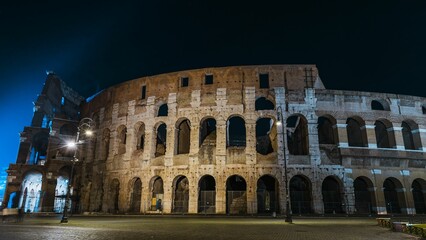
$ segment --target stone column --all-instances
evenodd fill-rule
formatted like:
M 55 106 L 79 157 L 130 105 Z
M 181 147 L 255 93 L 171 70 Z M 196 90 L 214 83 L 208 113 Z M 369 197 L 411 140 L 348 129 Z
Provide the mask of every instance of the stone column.
M 246 125 L 245 123 L 246 133 L 246 150 L 245 148 L 246 156 L 246 163 L 247 165 L 256 164 L 256 155 L 257 157 L 256 148 L 256 121 L 250 118 L 251 119 L 246 119 Z
M 54 211 L 54 207 L 55 193 L 57 181 L 56 178 L 50 178 L 52 177 L 47 178 L 45 174 L 43 181 L 41 191 L 40 202 L 38 211 L 43 212 L 52 212 Z
M 225 214 L 226 212 L 226 180 L 222 179 L 225 177 L 223 176 L 218 176 L 216 180 L 216 213 L 219 214 Z
M 394 135 L 395 137 L 396 149 L 401 150 L 405 150 L 405 147 L 402 132 L 402 127 L 393 127 Z
M 375 130 L 375 126 L 373 122 L 369 121 L 368 122 L 366 121 L 365 125 L 367 137 L 368 147 L 371 148 L 377 148 L 377 142 Z
M 347 129 L 345 128 L 347 127 L 346 120 L 339 120 L 341 119 L 335 121 L 337 121 L 336 127 L 337 127 L 338 138 L 339 140 L 339 147 L 347 147 L 349 146 L 348 141 Z
M 217 119 L 216 122 L 216 165 L 225 165 L 226 163 L 226 120 L 221 119 Z
M 420 136 L 421 144 L 421 148 L 418 150 L 426 151 L 426 128 L 423 127 L 425 126 L 419 126 L 419 129 L 418 129 Z

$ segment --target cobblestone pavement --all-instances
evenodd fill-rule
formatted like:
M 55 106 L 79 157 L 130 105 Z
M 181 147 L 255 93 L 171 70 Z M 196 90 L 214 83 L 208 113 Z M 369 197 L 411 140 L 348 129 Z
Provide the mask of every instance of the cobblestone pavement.
M 145 239 L 149 240 L 158 239 L 176 240 L 185 239 L 219 240 L 224 239 L 264 240 L 275 239 L 316 239 L 320 240 L 363 239 L 393 239 L 419 239 L 415 237 L 401 233 L 397 233 L 378 226 L 375 218 L 295 218 L 293 224 L 285 223 L 283 219 L 277 218 L 217 217 L 183 216 L 72 216 L 67 224 L 60 224 L 60 216 L 53 217 L 26 217 L 22 223 L 7 222 L 0 225 L 0 239 L 33 240 L 41 239 L 45 240 L 52 239 L 82 239 L 86 240 L 115 239 Z

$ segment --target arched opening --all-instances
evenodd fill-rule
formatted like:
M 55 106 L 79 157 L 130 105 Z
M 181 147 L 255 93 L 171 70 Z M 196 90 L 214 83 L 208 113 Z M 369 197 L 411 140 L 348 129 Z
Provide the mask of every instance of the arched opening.
M 216 200 L 216 186 L 215 179 L 210 175 L 205 175 L 200 179 L 198 187 L 199 188 L 198 205 L 198 213 L 212 214 L 216 212 L 215 204 Z
M 258 179 L 257 184 L 257 210 L 259 214 L 266 213 L 278 212 L 279 210 L 279 191 L 278 182 L 274 177 L 267 175 L 265 175 Z
M 64 168 L 59 171 L 59 175 L 57 179 L 55 190 L 54 211 L 58 213 L 62 213 L 64 209 L 66 200 L 66 196 L 68 191 L 69 177 L 68 171 Z M 71 199 L 69 199 L 68 206 L 68 212 L 72 209 L 71 205 L 72 203 Z
M 157 117 L 158 115 L 158 117 L 163 116 L 168 116 L 168 105 L 166 104 L 162 104 L 159 108 L 158 113 Z
M 384 190 L 385 200 L 387 212 L 390 214 L 398 213 L 402 213 L 402 208 L 406 208 L 405 198 L 404 194 L 404 190 L 402 185 L 398 179 L 394 178 L 387 178 L 384 182 L 383 186 Z
M 412 187 L 412 191 L 415 209 L 416 210 L 416 214 L 426 214 L 425 193 L 426 195 L 426 181 L 422 179 L 415 179 L 412 184 L 411 189 Z
M 342 195 L 339 182 L 333 177 L 330 176 L 325 178 L 322 184 L 322 192 L 324 207 L 324 213 L 343 213 L 343 209 L 342 206 L 343 204 L 342 199 Z
M 140 213 L 141 207 L 142 188 L 142 182 L 140 178 L 136 178 L 135 180 L 134 178 L 132 189 L 130 198 L 131 200 L 130 208 L 130 212 L 136 213 Z
M 229 118 L 227 124 L 227 147 L 245 147 L 246 145 L 246 133 L 245 122 L 242 118 L 238 116 L 234 116 L 234 117 Z
M 371 214 L 376 207 L 376 202 L 374 190 L 374 187 L 370 179 L 369 179 L 365 177 L 360 177 L 356 178 L 353 184 L 354 185 L 355 203 L 355 209 L 356 213 L 358 213 Z
M 167 127 L 165 123 L 160 124 L 157 129 L 156 140 L 155 157 L 165 155 L 166 149 L 167 128 Z
M 269 100 L 264 97 L 259 97 L 255 102 L 255 109 L 256 111 L 261 110 L 274 110 L 275 107 L 273 103 Z
M 213 118 L 209 118 L 202 120 L 200 125 L 199 144 L 199 146 L 203 146 L 202 145 L 207 139 L 206 145 L 216 145 L 216 120 Z
M 381 99 L 379 100 L 372 100 L 371 105 L 371 109 L 373 110 L 390 111 L 390 107 L 388 102 L 385 100 Z
M 261 118 L 257 120 L 256 125 L 256 149 L 257 153 L 264 155 L 274 152 L 275 151 L 273 150 L 277 148 L 277 141 L 276 143 L 277 136 L 277 132 L 275 124 L 273 124 L 273 120 L 270 118 Z
M 190 122 L 188 119 L 184 119 L 181 121 L 176 123 L 176 141 L 177 141 L 175 145 L 176 147 L 176 154 L 188 154 L 190 150 L 190 139 L 191 133 Z
M 312 211 L 312 197 L 311 182 L 306 177 L 299 175 L 295 175 L 297 176 L 292 177 L 290 181 L 290 190 L 291 208 L 292 212 L 296 214 L 304 214 L 311 213 Z
M 173 195 L 174 193 L 173 200 L 173 204 L 172 208 L 174 213 L 187 213 L 188 211 L 189 195 L 189 182 L 186 176 L 179 176 L 174 179 L 173 191 L 174 190 Z
M 118 179 L 113 179 L 111 182 L 109 196 L 109 212 L 112 213 L 118 213 L 119 211 L 119 197 L 120 183 Z
M 110 139 L 110 130 L 108 129 L 104 129 L 103 131 L 101 145 L 100 156 L 100 160 L 101 160 L 105 161 L 108 157 L 109 153 Z
M 145 124 L 143 123 L 141 123 L 139 127 L 137 128 L 136 141 L 137 139 L 136 148 L 138 150 L 142 150 L 144 149 L 145 139 Z
M 361 118 L 357 117 L 349 117 L 346 122 L 347 126 L 346 126 L 348 138 L 348 144 L 349 146 L 358 147 L 368 147 L 367 137 L 365 128 L 365 124 L 363 120 Z
M 238 175 L 232 175 L 227 179 L 226 186 L 226 210 L 227 214 L 245 214 L 247 211 L 247 205 L 246 186 L 246 182 L 244 178 Z
M 385 119 L 380 119 L 375 122 L 375 131 L 377 146 L 379 148 L 396 148 L 396 144 L 392 123 Z
M 23 189 L 21 197 L 19 207 L 20 205 L 22 209 L 23 207 L 24 212 L 38 212 L 40 207 L 41 192 L 42 184 L 42 174 L 38 172 L 32 171 L 30 172 L 26 174 L 21 186 L 21 189 Z
M 155 177 L 151 179 L 150 188 L 151 193 L 152 191 L 151 200 L 151 210 L 154 211 L 162 211 L 163 207 L 163 198 L 164 194 L 163 181 L 161 177 Z
M 39 132 L 34 136 L 32 140 L 32 144 L 30 158 L 28 162 L 28 164 L 40 164 L 46 160 L 47 150 L 49 139 L 49 134 L 45 132 Z
M 322 116 L 318 118 L 318 132 L 319 144 L 330 144 L 337 145 L 338 143 L 338 135 L 336 125 L 336 121 L 333 117 L 329 116 Z
M 118 154 L 122 154 L 126 152 L 126 148 L 127 134 L 127 129 L 124 125 L 120 125 L 117 130 L 118 144 Z
M 418 126 L 414 121 L 410 120 L 406 120 L 402 122 L 402 130 L 403 138 L 405 149 L 412 150 L 420 150 L 422 149 L 422 145 L 420 137 L 420 134 Z
M 9 194 L 8 205 L 7 203 L 7 208 L 18 208 L 19 206 L 19 192 L 12 192 Z
M 299 114 L 288 117 L 286 122 L 287 132 L 287 142 L 289 153 L 293 155 L 308 155 L 309 153 L 308 130 L 307 125 L 307 121 L 304 116 Z

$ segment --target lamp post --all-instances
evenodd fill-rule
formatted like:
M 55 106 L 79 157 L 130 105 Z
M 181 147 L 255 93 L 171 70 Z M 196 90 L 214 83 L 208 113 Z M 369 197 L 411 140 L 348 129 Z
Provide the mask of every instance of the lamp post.
M 285 222 L 292 223 L 291 207 L 289 194 L 288 173 L 287 165 L 286 148 L 285 131 L 283 114 L 281 106 L 277 106 L 277 116 L 278 122 L 277 120 L 277 125 L 281 125 L 283 140 L 283 147 L 284 173 L 285 193 L 286 209 L 286 213 Z
M 78 162 L 77 153 L 80 135 L 81 131 L 84 131 L 85 136 L 91 136 L 93 133 L 92 128 L 93 130 L 94 124 L 94 123 L 92 119 L 88 118 L 84 118 L 79 122 L 79 126 L 77 128 L 77 132 L 76 137 L 74 142 L 70 142 L 66 145 L 71 148 L 74 148 L 74 152 L 73 157 L 71 161 L 72 162 L 70 175 L 67 186 L 67 190 L 65 202 L 63 210 L 63 214 L 60 223 L 68 223 L 68 211 L 70 199 L 70 192 L 72 183 L 73 175 L 74 170 L 76 162 Z

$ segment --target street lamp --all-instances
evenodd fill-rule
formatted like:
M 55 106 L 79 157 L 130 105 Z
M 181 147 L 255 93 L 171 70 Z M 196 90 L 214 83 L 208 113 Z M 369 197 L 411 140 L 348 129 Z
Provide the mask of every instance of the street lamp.
M 288 176 L 287 161 L 286 152 L 286 148 L 285 131 L 283 114 L 281 106 L 277 106 L 277 126 L 281 125 L 283 140 L 283 145 L 282 143 L 283 148 L 284 172 L 285 193 L 286 207 L 286 213 L 285 222 L 292 223 L 292 218 L 291 211 L 290 207 L 291 207 L 289 195 Z
M 87 136 L 92 136 L 93 134 L 94 122 L 91 118 L 84 118 L 79 122 L 79 126 L 77 128 L 77 132 L 76 137 L 74 142 L 71 142 L 67 143 L 67 147 L 72 148 L 74 148 L 74 152 L 72 160 L 71 159 L 72 165 L 70 175 L 67 186 L 67 190 L 65 204 L 63 210 L 63 215 L 61 220 L 60 223 L 68 223 L 68 212 L 70 197 L 70 192 L 72 183 L 74 168 L 77 161 L 78 163 L 77 152 L 78 148 L 77 147 L 80 142 L 79 141 L 81 130 Z

